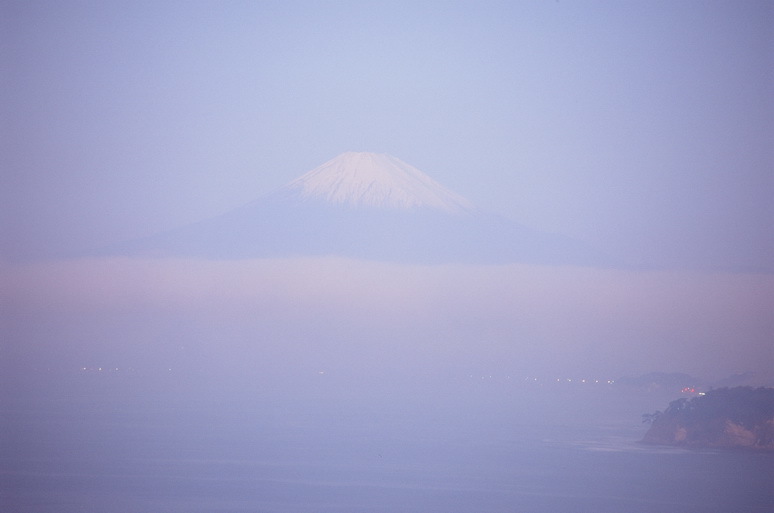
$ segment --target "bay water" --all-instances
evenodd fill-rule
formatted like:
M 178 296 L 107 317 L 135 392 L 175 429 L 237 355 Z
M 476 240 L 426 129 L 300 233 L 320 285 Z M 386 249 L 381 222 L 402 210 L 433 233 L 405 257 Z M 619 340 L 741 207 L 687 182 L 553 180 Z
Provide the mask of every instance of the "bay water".
M 733 513 L 774 511 L 774 454 L 740 451 L 688 450 L 639 444 L 647 426 L 641 423 L 641 414 L 665 407 L 671 395 L 623 389 L 612 386 L 544 386 L 470 376 L 442 383 L 412 382 L 333 381 L 323 376 L 301 382 L 269 383 L 247 377 L 238 379 L 123 376 L 85 375 L 37 384 L 33 381 L 6 387 L 0 405 L 0 511 L 17 513 L 330 512 L 464 512 Z

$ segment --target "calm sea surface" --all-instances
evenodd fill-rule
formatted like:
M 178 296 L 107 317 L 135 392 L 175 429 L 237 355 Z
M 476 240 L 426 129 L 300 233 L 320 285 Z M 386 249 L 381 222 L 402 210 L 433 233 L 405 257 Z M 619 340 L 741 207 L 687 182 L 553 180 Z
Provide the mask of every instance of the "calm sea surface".
M 458 383 L 440 386 L 403 386 L 317 383 L 295 388 L 251 384 L 191 383 L 157 380 L 88 378 L 52 387 L 21 386 L 3 393 L 0 427 L 0 511 L 17 513 L 230 512 L 562 512 L 733 513 L 774 511 L 774 454 L 722 451 L 691 451 L 638 445 L 645 430 L 639 414 L 666 406 L 661 397 L 634 395 L 618 390 L 548 390 L 498 384 Z

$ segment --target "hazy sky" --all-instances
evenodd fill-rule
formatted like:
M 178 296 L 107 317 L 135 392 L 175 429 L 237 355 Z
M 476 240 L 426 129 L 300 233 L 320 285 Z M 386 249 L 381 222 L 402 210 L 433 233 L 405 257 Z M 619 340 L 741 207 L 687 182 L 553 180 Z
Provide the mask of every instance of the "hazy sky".
M 2 5 L 4 152 L 2 197 L 11 251 L 89 246 L 157 231 L 228 210 L 275 188 L 346 150 L 386 152 L 406 161 L 476 203 L 534 227 L 579 236 L 630 256 L 689 266 L 772 266 L 774 126 L 774 6 L 769 2 L 220 2 L 10 2 Z
M 262 264 L 244 271 L 256 286 L 246 304 L 258 309 L 304 297 L 318 308 L 336 297 L 339 319 L 369 291 L 381 294 L 375 311 L 428 308 L 426 316 L 396 316 L 412 334 L 441 325 L 444 336 L 488 339 L 491 361 L 518 361 L 519 355 L 567 353 L 566 362 L 584 361 L 589 369 L 731 371 L 766 367 L 773 329 L 769 314 L 774 266 L 774 4 L 770 2 L 191 2 L 4 2 L 0 6 L 2 129 L 0 147 L 2 253 L 12 259 L 97 246 L 155 232 L 227 211 L 282 185 L 346 150 L 385 152 L 402 159 L 477 204 L 535 228 L 579 237 L 630 260 L 666 266 L 664 273 L 641 274 L 567 269 L 555 272 L 517 268 L 434 270 L 426 290 L 407 277 L 417 269 L 380 269 L 380 275 L 406 278 L 369 285 L 365 268 L 346 275 L 347 264 Z M 5 301 L 14 308 L 13 341 L 49 347 L 56 335 L 92 348 L 111 331 L 152 317 L 165 326 L 154 332 L 145 321 L 141 332 L 123 331 L 127 340 L 167 339 L 200 310 L 226 311 L 244 292 L 234 271 L 185 262 L 172 268 L 196 270 L 198 278 L 166 279 L 169 264 L 119 262 L 4 264 Z M 342 295 L 326 277 L 344 274 L 355 283 L 351 296 Z M 278 303 L 260 294 L 267 280 L 288 294 Z M 309 291 L 298 284 L 299 269 L 326 269 L 309 278 Z M 289 325 L 299 325 L 301 307 L 288 307 Z M 188 311 L 164 318 L 159 304 Z M 232 325 L 222 319 L 209 325 L 211 335 Z M 535 345 L 519 354 L 513 340 Z M 482 300 L 473 304 L 466 282 Z M 434 297 L 416 300 L 423 289 Z M 743 274 L 752 268 L 769 276 Z M 680 363 L 699 354 L 701 362 Z M 464 317 L 476 305 L 484 310 Z M 95 313 L 94 304 L 112 314 Z

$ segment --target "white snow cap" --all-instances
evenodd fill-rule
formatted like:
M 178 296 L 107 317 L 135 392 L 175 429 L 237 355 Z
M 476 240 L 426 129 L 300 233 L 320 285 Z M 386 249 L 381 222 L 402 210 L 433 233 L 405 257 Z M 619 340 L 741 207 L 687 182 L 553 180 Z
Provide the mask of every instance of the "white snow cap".
M 414 167 L 390 155 L 365 152 L 346 152 L 310 171 L 287 185 L 288 189 L 295 190 L 304 198 L 319 198 L 333 203 L 358 207 L 362 206 L 384 208 L 411 209 L 419 207 L 430 207 L 453 213 L 459 213 L 476 210 L 474 205 L 464 198 L 450 191 Z

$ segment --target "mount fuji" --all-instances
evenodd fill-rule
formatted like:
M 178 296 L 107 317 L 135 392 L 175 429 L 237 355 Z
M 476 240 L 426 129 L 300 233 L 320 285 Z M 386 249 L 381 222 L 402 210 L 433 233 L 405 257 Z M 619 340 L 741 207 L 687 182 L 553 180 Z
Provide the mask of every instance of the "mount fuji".
M 448 190 L 417 169 L 390 155 L 359 152 L 347 152 L 321 165 L 285 186 L 285 190 L 303 199 L 320 199 L 334 204 L 358 207 L 386 209 L 409 210 L 426 207 L 453 214 L 459 214 L 475 210 L 474 206 L 464 198 Z
M 558 265 L 610 266 L 611 262 L 602 254 L 580 242 L 567 237 L 535 231 L 494 214 L 486 213 L 461 196 L 447 189 L 414 167 L 390 155 L 347 151 L 276 190 L 225 214 L 149 237 L 112 246 L 102 254 L 145 256 L 178 256 L 214 259 L 237 259 L 332 255 L 373 260 L 426 264 L 447 263 L 489 264 L 518 262 Z

